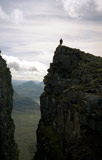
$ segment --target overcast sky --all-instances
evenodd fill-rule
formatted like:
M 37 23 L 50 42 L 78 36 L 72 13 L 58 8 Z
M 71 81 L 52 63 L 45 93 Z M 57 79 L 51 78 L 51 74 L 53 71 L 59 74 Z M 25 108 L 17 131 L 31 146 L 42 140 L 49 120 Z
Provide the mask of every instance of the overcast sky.
M 75 48 L 80 48 L 80 49 L 98 56 L 102 56 L 102 0 L 0 0 L 0 47 L 3 56 L 6 60 L 12 72 L 13 79 L 42 80 L 50 63 L 52 62 L 52 58 L 54 54 L 54 50 L 55 50 L 59 43 L 59 39 L 63 37 L 64 45 Z

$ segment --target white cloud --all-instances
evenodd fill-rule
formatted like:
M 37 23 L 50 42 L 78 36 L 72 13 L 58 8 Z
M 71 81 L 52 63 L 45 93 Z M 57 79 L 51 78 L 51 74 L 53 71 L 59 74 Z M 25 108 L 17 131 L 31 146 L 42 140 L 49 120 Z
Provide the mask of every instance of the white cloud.
M 23 12 L 19 9 L 14 9 L 11 14 L 10 17 L 11 15 L 12 22 L 16 23 L 14 24 L 18 24 L 22 23 L 23 19 L 24 21 Z
M 4 11 L 0 5 L 0 19 L 8 19 L 8 16 Z
M 89 17 L 94 17 L 94 16 L 96 17 L 99 12 L 102 13 L 102 0 L 80 0 L 82 1 L 78 0 L 57 0 L 57 2 L 61 2 L 62 3 L 65 10 L 66 11 L 67 11 L 68 16 L 72 17 L 73 18 Z
M 95 0 L 96 8 L 97 11 L 101 13 L 102 13 L 102 0 Z
M 90 8 L 89 2 L 93 0 L 80 0 L 82 1 L 78 0 L 59 0 L 57 1 L 61 1 L 64 7 L 64 8 L 67 12 L 69 16 L 75 18 L 81 16 L 84 12 L 84 10 L 87 10 L 85 9 Z
M 47 73 L 47 66 L 42 63 L 41 63 L 37 61 L 36 61 L 32 62 L 34 61 L 21 60 L 17 57 L 10 56 L 4 55 L 3 54 L 3 58 L 7 61 L 8 68 L 9 66 L 13 77 L 13 79 L 20 79 L 18 78 L 23 79 L 38 80 L 42 80 L 43 78 Z
M 9 23 L 7 22 L 14 24 L 19 24 L 23 22 L 24 20 L 23 11 L 17 8 L 16 8 L 12 10 L 11 11 L 11 12 L 7 14 L 1 6 L 0 7 L 0 18 L 1 20 L 5 20 L 6 23 Z

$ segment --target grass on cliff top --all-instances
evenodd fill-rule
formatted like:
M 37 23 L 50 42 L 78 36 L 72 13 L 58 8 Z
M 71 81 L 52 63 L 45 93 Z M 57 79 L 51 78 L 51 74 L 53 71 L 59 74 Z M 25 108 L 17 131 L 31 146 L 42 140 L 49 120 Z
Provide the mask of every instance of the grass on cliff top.
M 99 89 L 101 85 L 102 87 L 102 79 L 98 78 L 97 78 L 93 80 L 92 79 L 89 83 L 83 84 L 82 84 L 75 86 L 74 90 L 77 91 L 89 91 L 93 93 L 96 93 L 97 91 L 97 89 Z M 98 94 L 101 94 L 101 90 L 99 91 L 98 92 Z
M 97 57 L 93 55 L 84 53 L 82 55 L 82 59 L 80 64 L 82 69 L 89 69 L 86 71 L 94 72 L 92 73 L 96 72 L 98 73 L 102 72 L 102 58 L 101 57 Z

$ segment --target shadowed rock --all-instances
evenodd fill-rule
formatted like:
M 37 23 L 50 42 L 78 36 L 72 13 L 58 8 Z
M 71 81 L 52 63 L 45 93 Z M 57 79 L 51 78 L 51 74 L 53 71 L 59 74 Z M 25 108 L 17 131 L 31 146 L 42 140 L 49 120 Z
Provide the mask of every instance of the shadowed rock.
M 54 159 L 59 160 L 97 160 L 95 159 L 102 160 L 102 151 L 101 153 L 102 145 L 102 58 L 94 56 L 90 54 L 82 52 L 78 49 L 74 49 L 64 46 L 59 46 L 56 50 L 53 59 L 53 63 L 50 64 L 50 68 L 48 70 L 48 74 L 44 77 L 45 88 L 43 93 L 41 96 L 41 120 L 40 120 L 37 132 L 37 151 L 34 160 L 50 160 Z
M 11 77 L 9 69 L 6 64 L 5 60 L 0 56 L 0 160 L 18 160 L 18 151 L 17 146 L 14 140 L 14 130 L 15 128 L 14 123 L 11 117 L 11 113 L 13 108 L 13 91 L 11 83 Z

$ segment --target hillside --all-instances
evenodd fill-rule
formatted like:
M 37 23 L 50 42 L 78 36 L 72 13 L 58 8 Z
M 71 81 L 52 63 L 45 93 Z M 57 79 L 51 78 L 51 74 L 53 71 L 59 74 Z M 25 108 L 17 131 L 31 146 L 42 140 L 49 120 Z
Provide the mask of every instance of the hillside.
M 39 101 L 40 96 L 43 91 L 44 87 L 44 84 L 42 82 L 37 84 L 38 83 L 36 83 L 33 81 L 29 81 L 24 83 L 23 83 L 20 85 L 13 85 L 14 90 L 21 96 L 26 97 L 32 98 L 34 101 Z
M 39 110 L 39 104 L 35 102 L 30 98 L 28 97 L 24 97 L 19 95 L 15 92 L 14 91 L 13 98 L 13 102 L 14 110 L 17 111 L 25 111 L 29 110 L 27 111 L 34 110 Z
M 13 117 L 16 128 L 15 129 L 15 139 L 18 145 L 19 149 L 19 160 L 28 160 L 32 159 L 34 155 L 34 151 L 36 148 L 36 131 L 39 119 L 40 119 L 39 104 L 32 100 L 31 98 L 27 97 L 21 96 L 17 93 L 14 90 L 13 99 L 13 104 L 14 108 L 12 116 Z
M 102 160 L 102 57 L 97 57 L 79 50 L 80 49 L 74 49 L 64 46 L 58 46 L 55 52 L 53 59 L 53 63 L 51 63 L 49 68 L 48 73 L 45 77 L 44 81 L 45 85 L 44 91 L 40 99 L 41 107 L 40 105 L 41 111 L 41 119 L 37 131 L 37 151 L 35 155 L 34 160 L 50 160 L 54 159 L 59 160 L 94 160 L 99 159 L 97 160 Z
M 22 84 L 28 81 L 24 80 L 13 80 L 12 78 L 12 84 L 13 86 L 17 86 Z

